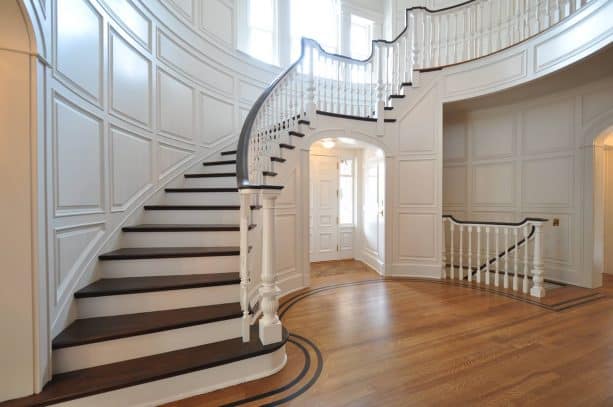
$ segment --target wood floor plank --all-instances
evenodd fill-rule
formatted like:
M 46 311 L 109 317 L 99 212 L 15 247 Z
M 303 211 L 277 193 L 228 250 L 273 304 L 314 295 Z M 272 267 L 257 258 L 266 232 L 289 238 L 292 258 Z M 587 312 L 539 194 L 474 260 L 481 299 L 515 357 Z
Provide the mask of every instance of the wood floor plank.
M 311 389 L 300 394 L 287 405 L 296 406 L 413 406 L 434 405 L 609 406 L 613 400 L 613 280 L 607 279 L 600 299 L 559 311 L 498 294 L 469 287 L 414 280 L 381 281 L 377 274 L 360 263 L 349 261 L 312 264 L 311 289 L 295 292 L 281 300 L 280 310 L 284 310 L 295 300 L 283 317 L 284 326 L 293 334 L 303 335 L 313 341 L 321 351 L 324 361 L 322 374 Z M 286 379 L 276 375 L 264 381 L 257 381 L 173 403 L 172 407 L 217 405 L 216 400 L 231 401 L 234 393 L 255 395 L 282 385 Z M 567 292 L 560 291 L 549 303 L 554 304 L 576 298 L 594 291 L 571 287 Z M 288 366 L 294 368 L 303 361 L 290 352 Z M 339 287 L 327 291 L 332 284 Z

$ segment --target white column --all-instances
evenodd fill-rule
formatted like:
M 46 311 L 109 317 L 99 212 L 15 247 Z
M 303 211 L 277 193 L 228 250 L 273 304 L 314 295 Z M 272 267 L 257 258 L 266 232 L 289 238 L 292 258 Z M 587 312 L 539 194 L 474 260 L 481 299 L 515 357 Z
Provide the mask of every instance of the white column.
M 544 273 L 544 269 L 542 255 L 542 229 L 543 222 L 534 222 L 533 224 L 535 228 L 534 240 L 533 263 L 532 275 L 533 277 L 533 284 L 530 290 L 530 295 L 536 297 L 545 297 L 545 289 L 543 285 L 544 279 L 543 275 Z
M 275 255 L 275 227 L 274 223 L 275 211 L 275 200 L 279 195 L 279 191 L 265 190 L 262 193 L 263 206 L 262 211 L 262 225 L 263 229 L 262 238 L 262 256 L 261 285 L 259 291 L 261 298 L 261 302 L 260 307 L 263 314 L 259 322 L 259 333 L 260 341 L 265 345 L 282 341 L 282 325 L 277 314 L 279 289 L 276 284 Z

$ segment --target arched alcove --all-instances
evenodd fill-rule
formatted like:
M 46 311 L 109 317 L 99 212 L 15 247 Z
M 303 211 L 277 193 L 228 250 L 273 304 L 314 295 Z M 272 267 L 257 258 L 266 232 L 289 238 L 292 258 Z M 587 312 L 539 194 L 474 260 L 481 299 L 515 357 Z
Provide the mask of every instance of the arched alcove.
M 44 163 L 41 159 L 43 147 L 38 136 L 38 116 L 44 114 L 37 104 L 43 90 L 37 78 L 42 77 L 43 64 L 39 59 L 36 43 L 37 35 L 29 11 L 30 4 L 17 0 L 0 1 L 0 180 L 3 190 L 3 209 L 0 215 L 0 245 L 2 249 L 2 283 L 0 287 L 0 308 L 11 311 L 1 313 L 0 321 L 6 334 L 0 336 L 0 347 L 6 350 L 0 368 L 0 376 L 4 378 L 0 384 L 0 400 L 31 394 L 40 390 L 47 376 L 48 354 L 48 324 L 46 318 L 46 292 L 44 266 L 45 259 L 44 238 L 45 231 L 43 219 L 45 215 L 44 196 Z

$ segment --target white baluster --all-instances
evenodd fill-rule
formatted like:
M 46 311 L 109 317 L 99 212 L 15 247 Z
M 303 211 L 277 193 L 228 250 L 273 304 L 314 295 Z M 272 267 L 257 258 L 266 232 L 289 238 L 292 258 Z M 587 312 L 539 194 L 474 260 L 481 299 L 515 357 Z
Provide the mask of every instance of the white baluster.
M 540 298 L 545 296 L 544 279 L 544 268 L 542 256 L 542 222 L 534 222 L 533 225 L 535 229 L 534 236 L 533 266 L 532 273 L 533 284 L 530 290 L 530 295 L 536 297 Z
M 497 287 L 499 286 L 499 276 L 500 272 L 499 267 L 500 263 L 499 252 L 499 227 L 495 227 L 494 231 L 495 233 L 495 256 L 496 262 L 495 267 L 495 271 L 494 286 Z
M 468 280 L 470 283 L 472 280 L 472 271 L 473 273 L 472 264 L 472 226 L 468 226 L 468 270 L 467 274 Z
M 455 278 L 455 274 L 454 253 L 454 225 L 453 221 L 450 221 L 450 273 L 450 277 L 452 280 Z
M 463 281 L 463 244 L 464 226 L 460 224 L 459 229 L 459 266 L 458 271 L 459 279 Z
M 528 288 L 529 262 L 529 243 L 528 238 L 529 234 L 528 230 L 529 226 L 527 225 L 523 227 L 524 239 L 524 268 L 523 273 L 524 271 L 523 284 L 523 294 L 527 294 L 529 290 Z
M 481 226 L 477 226 L 477 268 L 476 273 L 477 279 L 477 283 L 481 284 Z
M 279 191 L 265 190 L 262 194 L 263 205 L 262 212 L 262 224 L 263 228 L 262 237 L 262 254 L 261 285 L 259 289 L 261 300 L 262 317 L 259 322 L 259 333 L 260 341 L 265 345 L 280 342 L 282 339 L 282 325 L 277 314 L 279 289 L 276 284 L 275 255 L 275 246 L 276 248 L 274 219 L 275 215 L 275 201 L 279 194 Z
M 513 287 L 513 291 L 518 291 L 518 254 L 520 249 L 519 247 L 518 232 L 518 228 L 514 228 L 514 244 L 515 242 L 514 251 L 514 262 L 513 260 L 514 266 Z
M 489 259 L 490 253 L 490 228 L 486 226 L 485 228 L 486 232 L 486 249 L 485 254 L 486 252 L 486 256 L 485 280 L 485 284 L 488 285 L 490 284 L 490 263 Z
M 504 232 L 504 245 L 505 249 L 504 270 L 504 276 L 503 287 L 507 290 L 509 286 L 508 271 L 508 239 L 509 231 L 508 227 L 505 227 Z
M 442 226 L 441 231 L 442 229 L 441 246 L 441 277 L 442 279 L 446 279 L 446 244 L 445 240 L 446 232 L 446 223 L 447 219 L 443 217 L 442 220 Z

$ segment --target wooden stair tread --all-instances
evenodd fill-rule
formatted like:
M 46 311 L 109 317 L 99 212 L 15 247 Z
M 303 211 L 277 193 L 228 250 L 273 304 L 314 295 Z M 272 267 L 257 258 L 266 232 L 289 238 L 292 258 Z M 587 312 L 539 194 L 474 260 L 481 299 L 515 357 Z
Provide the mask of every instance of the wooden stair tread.
M 223 231 L 240 231 L 240 226 L 237 224 L 138 224 L 140 225 L 127 226 L 122 228 L 122 232 L 198 232 Z M 251 229 L 256 225 L 249 225 L 249 229 Z
M 274 177 L 278 175 L 276 172 L 270 171 L 263 171 L 263 175 L 266 176 Z
M 226 165 L 232 164 L 236 164 L 236 160 L 218 160 L 220 161 L 215 161 L 205 162 L 201 165 L 205 166 Z
M 287 160 L 281 157 L 270 157 L 270 159 L 272 162 L 276 162 L 283 163 Z
M 235 187 L 195 187 L 191 188 L 187 187 L 181 188 L 165 188 L 165 192 L 170 193 L 189 193 L 191 192 L 204 193 L 231 192 L 238 192 L 238 189 Z
M 229 151 L 225 151 L 221 152 L 222 157 L 223 156 L 228 155 L 233 155 L 237 153 L 237 150 L 227 150 Z
M 105 253 L 99 256 L 99 260 L 103 261 L 108 260 L 123 260 L 144 259 L 194 257 L 227 256 L 239 256 L 239 247 L 145 247 L 143 248 L 123 248 Z
M 146 210 L 240 210 L 240 205 L 145 205 L 144 208 Z M 262 207 L 259 205 L 251 205 L 252 210 L 260 209 Z
M 166 276 L 133 277 L 121 278 L 101 279 L 83 288 L 75 293 L 75 298 L 87 298 L 114 295 L 118 295 L 151 292 L 216 286 L 240 284 L 240 276 L 238 272 L 233 273 L 217 273 L 188 275 Z
M 57 375 L 46 385 L 41 393 L 35 395 L 12 400 L 0 404 L 4 407 L 43 406 L 119 389 L 227 364 L 262 355 L 276 351 L 286 343 L 288 336 L 287 330 L 283 328 L 283 338 L 281 342 L 265 346 L 260 343 L 257 326 L 252 326 L 251 333 L 251 340 L 245 344 L 240 337 L 185 349 L 79 370 Z
M 280 148 L 284 149 L 288 149 L 292 150 L 295 149 L 295 146 L 288 144 L 284 143 L 280 143 L 279 146 Z
M 88 344 L 122 338 L 175 329 L 241 317 L 242 313 L 239 303 L 229 303 L 169 310 L 81 319 L 76 320 L 57 336 L 52 343 L 52 348 L 57 349 Z
M 184 174 L 185 179 L 186 178 L 211 178 L 230 177 L 235 177 L 238 175 L 234 172 L 224 172 L 222 173 L 196 173 Z

